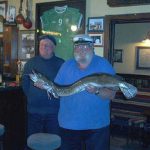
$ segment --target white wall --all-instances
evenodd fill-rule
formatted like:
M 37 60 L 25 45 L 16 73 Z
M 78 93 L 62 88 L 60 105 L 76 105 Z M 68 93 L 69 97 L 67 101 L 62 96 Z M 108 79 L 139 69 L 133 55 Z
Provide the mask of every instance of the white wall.
M 131 6 L 127 7 L 109 7 L 107 4 L 107 0 L 86 0 L 86 17 L 104 16 L 106 15 L 119 14 L 132 14 L 150 12 L 150 5 Z M 36 3 L 50 2 L 55 1 L 63 1 L 61 0 L 29 0 L 31 4 L 30 6 L 32 6 L 32 16 L 33 28 L 34 30 L 35 20 L 35 7 Z M 16 10 L 18 14 L 18 9 L 20 5 L 20 0 L 10 0 L 8 1 L 9 5 L 13 5 L 16 6 Z M 23 10 L 25 14 L 25 8 L 26 10 L 25 4 L 26 0 L 24 0 L 23 6 Z M 4 1 L 2 0 L 0 0 L 0 1 Z
M 107 0 L 86 0 L 86 22 L 88 17 L 95 17 L 108 15 L 119 14 L 131 14 L 142 13 L 150 12 L 150 5 L 141 5 L 137 6 L 121 7 L 109 7 L 107 4 Z M 61 0 L 29 0 L 30 2 L 30 6 L 32 9 L 32 13 L 31 17 L 33 25 L 32 29 L 35 29 L 35 7 L 36 3 L 50 2 L 55 1 L 63 1 Z M 19 5 L 20 0 L 10 0 L 8 1 L 9 5 L 13 5 L 16 6 L 16 9 L 18 15 L 18 10 L 20 3 Z M 96 47 L 95 50 L 96 54 L 103 56 L 103 47 Z M 23 7 L 23 13 L 25 13 L 25 9 L 26 9 L 25 5 L 25 1 L 27 0 L 24 0 Z M 22 26 L 21 24 L 19 27 L 21 30 L 25 30 Z
M 116 24 L 115 29 L 115 40 L 114 49 L 122 49 L 123 51 L 123 61 L 124 62 L 120 63 L 115 62 L 114 65 L 115 70 L 117 70 L 117 73 L 137 74 L 141 74 L 150 75 L 150 70 L 142 70 L 136 69 L 136 60 L 137 62 L 136 55 L 136 51 L 137 53 L 136 47 L 139 46 L 150 47 L 150 44 L 146 44 L 141 41 L 146 37 L 146 35 L 150 28 L 150 23 L 129 23 L 125 24 Z

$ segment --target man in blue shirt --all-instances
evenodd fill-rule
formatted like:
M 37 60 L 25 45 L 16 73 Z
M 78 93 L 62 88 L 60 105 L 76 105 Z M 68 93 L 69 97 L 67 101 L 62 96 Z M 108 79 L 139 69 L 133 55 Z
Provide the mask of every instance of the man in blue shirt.
M 81 150 L 81 143 L 85 142 L 87 150 L 109 150 L 109 136 L 110 114 L 110 99 L 115 96 L 115 91 L 109 89 L 103 88 L 99 89 L 91 86 L 86 89 L 88 90 L 69 96 L 61 97 L 60 103 L 60 107 L 58 117 L 59 124 L 61 128 L 61 133 L 62 143 L 61 150 Z M 116 73 L 110 64 L 106 59 L 101 57 L 94 54 L 94 47 L 92 39 L 87 35 L 77 35 L 73 38 L 74 44 L 74 59 L 71 59 L 65 62 L 60 69 L 55 79 L 55 82 L 62 85 L 66 85 L 71 84 L 83 77 L 95 73 L 107 73 L 113 75 Z M 99 91 L 99 93 L 96 92 Z

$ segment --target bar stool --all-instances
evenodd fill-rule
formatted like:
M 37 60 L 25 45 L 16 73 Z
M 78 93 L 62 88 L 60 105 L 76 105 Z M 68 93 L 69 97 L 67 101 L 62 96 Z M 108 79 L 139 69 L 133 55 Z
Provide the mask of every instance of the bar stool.
M 2 135 L 4 134 L 5 130 L 5 129 L 4 125 L 0 124 L 0 150 L 3 150 L 3 142 Z
M 36 133 L 31 135 L 30 135 L 27 140 L 27 143 L 28 147 L 32 149 L 33 150 L 54 150 L 60 147 L 61 143 L 61 139 L 60 136 L 56 135 L 57 134 L 42 133 Z

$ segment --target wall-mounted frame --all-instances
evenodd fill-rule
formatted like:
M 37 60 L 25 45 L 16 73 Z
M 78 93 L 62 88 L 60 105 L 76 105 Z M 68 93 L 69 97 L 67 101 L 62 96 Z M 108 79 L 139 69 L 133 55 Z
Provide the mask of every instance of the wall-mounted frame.
M 107 0 L 107 4 L 111 7 L 127 6 L 136 5 L 143 5 L 150 4 L 150 1 L 148 0 Z
M 150 69 L 150 47 L 136 47 L 136 69 Z
M 19 44 L 18 55 L 18 59 L 21 60 L 26 60 L 34 56 L 35 54 L 35 31 L 33 30 L 20 30 L 19 33 Z
M 3 33 L 3 30 L 4 20 L 3 16 L 0 16 L 0 33 Z
M 104 40 L 104 34 L 102 33 L 93 33 L 88 35 L 92 38 L 94 43 L 94 47 L 99 47 L 103 46 Z
M 1 1 L 0 4 L 0 15 L 4 17 L 5 18 L 6 18 L 7 6 L 7 1 Z
M 6 20 L 8 23 L 14 23 L 15 22 L 16 12 L 16 7 L 11 5 L 9 6 L 8 7 Z
M 88 32 L 103 32 L 104 30 L 104 18 L 102 17 L 89 17 L 88 20 L 88 30 L 87 28 Z
M 66 60 L 73 56 L 73 48 L 72 50 L 73 43 L 72 39 L 74 35 L 78 34 L 82 34 L 85 33 L 85 24 L 86 16 L 85 18 L 86 6 L 86 1 L 84 0 L 65 0 L 63 1 L 47 2 L 37 3 L 36 6 L 36 20 L 35 25 L 36 29 L 40 32 L 36 32 L 36 36 L 34 36 L 38 39 L 39 36 L 43 34 L 50 34 L 54 36 L 56 38 L 57 44 L 55 51 L 56 56 L 60 57 Z M 73 31 L 71 25 L 75 25 L 75 29 L 77 26 L 77 31 Z M 35 40 L 36 42 L 36 50 L 38 50 L 38 40 Z M 36 54 L 38 54 L 38 51 L 36 51 Z M 60 15 L 60 11 L 61 13 L 61 18 Z
M 114 49 L 114 60 L 113 61 L 118 63 L 122 63 L 123 61 L 123 49 Z

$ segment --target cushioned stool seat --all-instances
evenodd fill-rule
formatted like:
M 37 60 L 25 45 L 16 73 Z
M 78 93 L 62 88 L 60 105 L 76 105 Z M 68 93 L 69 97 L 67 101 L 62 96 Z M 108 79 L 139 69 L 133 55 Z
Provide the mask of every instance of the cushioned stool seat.
M 4 125 L 0 124 L 0 150 L 3 150 L 3 139 L 2 135 L 4 134 L 5 130 L 5 129 Z
M 3 135 L 5 130 L 4 125 L 0 124 L 0 136 Z
M 36 133 L 31 135 L 30 135 L 27 140 L 27 143 L 28 147 L 34 150 L 54 150 L 60 147 L 61 143 L 61 139 L 58 135 L 54 134 L 44 133 Z

